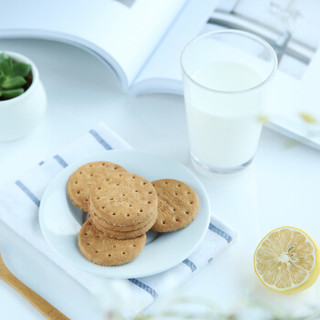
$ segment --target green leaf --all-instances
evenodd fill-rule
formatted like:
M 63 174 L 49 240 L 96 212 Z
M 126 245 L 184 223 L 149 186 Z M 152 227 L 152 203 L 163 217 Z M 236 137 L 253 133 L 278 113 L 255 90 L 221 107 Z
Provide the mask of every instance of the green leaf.
M 0 97 L 3 99 L 10 99 L 16 97 L 20 95 L 24 92 L 24 89 L 20 88 L 19 89 L 5 90 L 0 90 Z
M 12 71 L 10 75 L 13 76 L 19 76 L 26 77 L 31 70 L 31 66 L 25 63 L 19 62 L 15 63 L 14 63 L 12 67 Z
M 25 85 L 26 84 L 26 80 L 22 77 L 20 76 L 17 76 L 13 77 L 6 77 L 6 78 L 3 82 L 1 86 L 2 88 L 7 89 L 12 89 L 19 88 Z
M 0 63 L 3 63 L 1 62 L 7 58 L 5 54 L 3 53 L 1 53 L 0 56 Z
M 4 60 L 3 60 L 0 65 L 1 70 L 2 70 L 5 75 L 10 75 L 10 74 L 12 70 L 12 66 L 13 64 L 12 59 L 8 58 Z
M 6 78 L 0 71 L 0 86 L 1 88 L 2 84 Z

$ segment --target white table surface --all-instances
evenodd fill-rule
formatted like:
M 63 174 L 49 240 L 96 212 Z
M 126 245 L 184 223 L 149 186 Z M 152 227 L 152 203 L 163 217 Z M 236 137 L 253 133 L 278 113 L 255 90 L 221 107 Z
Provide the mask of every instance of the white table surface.
M 0 143 L 0 188 L 8 181 L 15 179 L 34 165 L 56 153 L 101 121 L 103 121 L 136 148 L 150 151 L 174 158 L 192 169 L 189 158 L 184 106 L 182 97 L 157 94 L 135 97 L 124 94 L 116 77 L 108 67 L 92 55 L 78 48 L 61 43 L 33 40 L 0 40 L 0 50 L 17 51 L 30 57 L 37 65 L 48 96 L 48 109 L 45 117 L 32 133 L 22 139 L 8 143 Z M 254 273 L 252 260 L 255 247 L 263 236 L 274 228 L 286 225 L 299 227 L 307 231 L 319 244 L 320 202 L 319 190 L 320 178 L 320 153 L 264 128 L 255 160 L 249 169 L 241 174 L 233 177 L 209 179 L 199 175 L 209 194 L 214 214 L 237 230 L 239 235 L 238 240 L 208 266 L 179 288 L 179 294 L 205 298 L 227 310 L 233 310 L 247 297 L 258 298 L 274 307 L 294 309 L 303 304 L 313 303 L 320 295 L 320 283 L 315 284 L 312 288 L 300 294 L 286 296 L 275 293 L 263 287 Z M 7 265 L 15 275 L 72 319 L 102 319 L 102 311 L 97 309 L 91 296 L 78 284 L 67 276 L 55 265 L 0 222 L 0 250 L 12 253 L 4 256 Z M 36 309 L 4 282 L 0 280 L 0 319 L 45 319 Z M 165 299 L 161 298 L 149 311 L 155 310 Z

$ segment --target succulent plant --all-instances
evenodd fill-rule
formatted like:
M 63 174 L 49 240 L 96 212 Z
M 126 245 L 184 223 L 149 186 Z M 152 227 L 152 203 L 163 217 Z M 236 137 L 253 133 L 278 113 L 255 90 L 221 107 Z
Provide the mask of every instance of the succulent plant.
M 16 97 L 20 95 L 27 90 L 31 83 L 32 82 L 31 67 L 30 65 L 22 62 L 15 61 L 11 58 L 3 53 L 0 53 L 0 100 L 7 100 Z

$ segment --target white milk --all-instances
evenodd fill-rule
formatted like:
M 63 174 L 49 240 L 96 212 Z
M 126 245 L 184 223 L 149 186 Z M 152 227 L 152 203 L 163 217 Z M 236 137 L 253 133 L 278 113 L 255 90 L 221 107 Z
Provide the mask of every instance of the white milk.
M 262 124 L 258 121 L 258 117 L 261 112 L 263 99 L 262 98 L 262 89 L 256 89 L 245 92 L 241 91 L 251 88 L 261 83 L 261 79 L 258 74 L 248 67 L 239 64 L 231 63 L 215 63 L 199 70 L 191 77 L 204 87 L 198 86 L 193 83 L 186 84 L 185 97 L 190 143 L 192 155 L 196 158 L 204 165 L 216 168 L 231 168 L 239 166 L 252 159 L 256 150 L 261 130 Z M 203 87 L 212 88 L 223 92 L 218 92 L 206 89 Z

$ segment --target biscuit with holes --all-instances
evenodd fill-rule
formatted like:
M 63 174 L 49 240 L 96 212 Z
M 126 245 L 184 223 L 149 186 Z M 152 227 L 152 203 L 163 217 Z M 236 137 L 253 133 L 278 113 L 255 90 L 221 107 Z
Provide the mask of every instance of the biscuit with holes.
M 149 224 L 153 221 L 155 222 L 157 214 L 157 212 L 146 220 L 142 222 L 136 224 L 132 226 L 122 226 L 114 225 L 109 223 L 105 220 L 100 218 L 91 208 L 90 211 L 89 216 L 93 223 L 102 226 L 102 228 L 108 230 L 124 232 L 135 231 L 139 230 L 143 228 L 148 224 Z
M 183 182 L 172 179 L 160 179 L 152 182 L 158 196 L 158 212 L 157 219 L 151 230 L 159 232 L 170 232 L 179 230 L 189 225 L 195 218 L 197 214 L 199 206 L 199 202 L 197 194 L 190 186 Z
M 112 239 L 106 236 L 106 234 L 98 230 L 93 224 L 91 220 L 87 220 L 81 228 L 78 237 L 78 245 L 83 256 L 90 261 L 96 264 L 104 266 L 119 266 L 127 263 L 135 259 L 141 252 L 145 245 L 146 239 L 146 233 L 133 239 L 120 240 Z
M 95 180 L 102 178 L 109 174 L 111 172 L 123 172 L 127 170 L 117 164 L 111 162 L 103 161 L 97 161 L 95 162 L 90 162 L 81 166 L 75 171 L 71 175 L 68 180 L 67 185 L 67 193 L 72 203 L 77 207 L 86 212 L 88 211 L 89 205 L 89 191 L 92 184 Z
M 94 183 L 90 191 L 90 198 L 89 213 L 93 212 L 99 217 L 111 225 L 122 226 L 124 227 L 137 225 L 139 223 L 146 222 L 152 216 L 157 215 L 158 199 L 157 194 L 154 188 L 150 182 L 138 175 L 127 172 L 111 173 L 106 179 L 102 179 Z
M 93 216 L 91 220 L 97 229 L 103 232 L 109 237 L 115 239 L 130 239 L 138 237 L 144 234 L 150 230 L 154 224 L 156 220 L 157 216 L 155 214 L 153 217 L 146 222 L 146 224 L 134 230 L 125 230 L 125 229 L 121 231 L 119 230 L 115 230 L 114 227 L 115 226 L 111 227 L 102 220 L 98 218 Z

